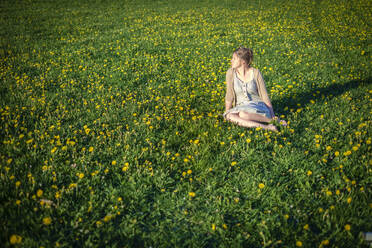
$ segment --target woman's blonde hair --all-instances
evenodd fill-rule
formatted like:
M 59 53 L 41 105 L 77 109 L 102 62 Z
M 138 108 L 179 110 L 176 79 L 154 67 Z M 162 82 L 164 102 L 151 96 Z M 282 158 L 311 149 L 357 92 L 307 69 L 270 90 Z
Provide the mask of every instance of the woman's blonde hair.
M 250 48 L 240 47 L 233 52 L 239 57 L 239 58 L 245 61 L 248 67 L 250 67 L 253 61 L 253 52 Z

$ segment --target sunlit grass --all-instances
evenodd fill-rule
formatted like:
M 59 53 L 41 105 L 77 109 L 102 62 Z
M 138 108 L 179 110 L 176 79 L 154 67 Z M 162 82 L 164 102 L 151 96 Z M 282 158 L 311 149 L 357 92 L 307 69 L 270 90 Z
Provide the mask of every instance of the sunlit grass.
M 369 24 L 371 4 L 367 1 L 307 1 L 263 1 L 247 2 L 207 1 L 122 3 L 70 1 L 53 2 L 35 1 L 2 2 L 0 48 L 1 144 L 0 161 L 1 181 L 0 236 L 3 246 L 17 245 L 22 247 L 125 246 L 268 247 L 352 247 L 365 245 L 361 233 L 372 231 L 371 172 L 371 53 Z M 276 114 L 288 121 L 289 126 L 277 133 L 256 129 L 244 129 L 223 120 L 225 88 L 225 74 L 230 65 L 231 52 L 241 44 L 254 50 L 254 66 L 262 71 Z

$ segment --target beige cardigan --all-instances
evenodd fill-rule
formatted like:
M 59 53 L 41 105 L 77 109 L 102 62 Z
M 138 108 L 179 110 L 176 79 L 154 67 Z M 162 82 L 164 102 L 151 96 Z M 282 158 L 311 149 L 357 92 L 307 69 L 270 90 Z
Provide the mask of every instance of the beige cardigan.
M 233 74 L 235 70 L 233 68 L 229 68 L 229 69 L 226 73 L 226 84 L 227 88 L 226 92 L 225 101 L 226 107 L 229 108 L 236 106 L 236 99 L 234 89 L 234 83 L 233 85 L 234 79 L 234 74 Z M 262 75 L 258 69 L 252 67 L 254 75 L 254 78 L 257 84 L 257 87 L 259 95 L 263 102 L 272 110 L 272 105 L 266 89 L 266 87 Z

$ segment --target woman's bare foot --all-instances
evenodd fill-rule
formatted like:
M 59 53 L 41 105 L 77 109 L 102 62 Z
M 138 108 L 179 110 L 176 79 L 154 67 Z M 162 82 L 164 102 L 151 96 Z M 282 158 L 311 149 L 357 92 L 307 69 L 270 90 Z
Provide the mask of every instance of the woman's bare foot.
M 287 126 L 288 125 L 286 121 L 284 120 L 280 120 L 279 117 L 276 116 L 272 118 L 273 120 L 277 122 L 282 126 Z
M 288 125 L 286 121 L 284 120 L 280 120 L 279 123 L 283 126 L 287 126 Z
M 267 129 L 268 129 L 272 131 L 278 132 L 278 130 L 275 125 L 271 124 L 269 124 L 267 125 Z

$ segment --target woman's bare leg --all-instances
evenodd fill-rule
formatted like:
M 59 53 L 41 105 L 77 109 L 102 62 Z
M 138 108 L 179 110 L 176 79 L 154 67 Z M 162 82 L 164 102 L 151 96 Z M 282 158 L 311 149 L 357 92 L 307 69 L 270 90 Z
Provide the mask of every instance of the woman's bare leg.
M 250 120 L 248 121 L 264 122 L 268 123 L 269 122 L 273 119 L 269 118 L 265 117 L 267 116 L 263 116 L 259 114 L 244 112 L 245 111 L 240 111 L 239 113 L 239 117 L 243 119 Z
M 279 118 L 280 117 L 274 116 L 274 118 L 268 118 L 265 116 L 264 116 L 257 114 L 253 113 L 249 113 L 242 111 L 240 111 L 239 114 L 240 117 L 247 120 L 254 121 L 263 122 L 267 122 L 267 123 L 273 120 L 279 121 L 278 122 L 279 124 L 283 126 L 287 126 L 287 122 L 284 120 L 279 119 Z
M 251 128 L 252 127 L 259 127 L 270 130 L 275 131 L 277 131 L 277 129 L 274 125 L 270 124 L 267 125 L 259 123 L 258 121 L 250 120 L 245 119 L 240 117 L 239 114 L 238 114 L 231 113 L 226 116 L 228 120 L 233 121 L 231 122 L 235 123 L 240 126 L 245 127 Z

